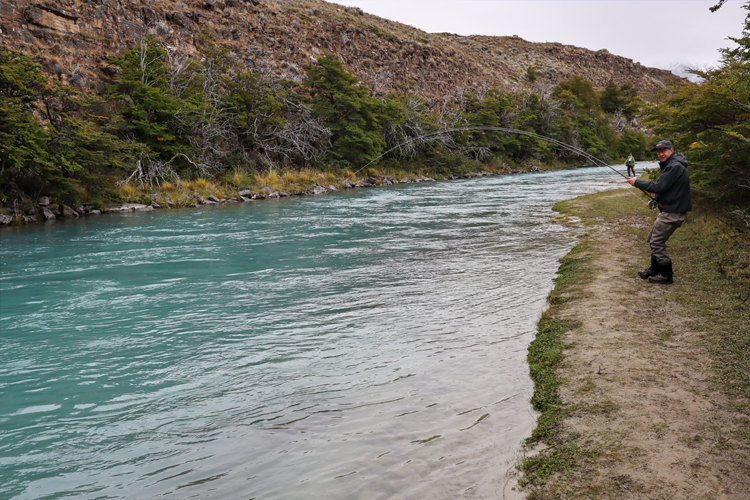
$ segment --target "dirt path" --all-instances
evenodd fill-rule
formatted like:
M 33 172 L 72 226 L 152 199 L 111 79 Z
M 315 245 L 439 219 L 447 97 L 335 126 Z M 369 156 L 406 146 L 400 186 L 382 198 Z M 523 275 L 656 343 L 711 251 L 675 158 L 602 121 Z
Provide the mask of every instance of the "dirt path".
M 647 248 L 643 240 L 650 224 L 647 217 L 637 216 L 588 226 L 590 248 L 584 256 L 588 263 L 587 277 L 568 294 L 568 301 L 560 310 L 559 317 L 577 321 L 581 326 L 565 334 L 565 360 L 559 373 L 564 380 L 560 393 L 566 417 L 562 423 L 565 434 L 582 448 L 593 450 L 593 457 L 572 473 L 557 473 L 543 488 L 532 491 L 531 498 L 579 498 L 664 500 L 683 499 L 750 499 L 750 455 L 729 437 L 748 422 L 731 409 L 731 403 L 712 379 L 711 362 L 700 331 L 693 331 L 689 308 L 679 298 L 689 295 L 692 284 L 680 277 L 677 255 L 675 282 L 673 286 L 657 286 L 637 278 L 635 272 L 647 263 Z M 573 201 L 584 214 L 587 209 L 585 199 Z M 623 191 L 615 191 L 610 196 L 629 196 Z M 640 230 L 621 231 L 617 228 L 626 226 Z

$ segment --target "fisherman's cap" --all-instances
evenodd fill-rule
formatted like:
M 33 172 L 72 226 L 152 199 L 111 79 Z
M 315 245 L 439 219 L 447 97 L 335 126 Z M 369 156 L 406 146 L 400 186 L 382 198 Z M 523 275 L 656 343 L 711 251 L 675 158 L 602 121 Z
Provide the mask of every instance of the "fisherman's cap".
M 655 151 L 659 149 L 674 149 L 672 142 L 667 140 L 661 140 L 655 147 L 651 149 L 651 151 Z

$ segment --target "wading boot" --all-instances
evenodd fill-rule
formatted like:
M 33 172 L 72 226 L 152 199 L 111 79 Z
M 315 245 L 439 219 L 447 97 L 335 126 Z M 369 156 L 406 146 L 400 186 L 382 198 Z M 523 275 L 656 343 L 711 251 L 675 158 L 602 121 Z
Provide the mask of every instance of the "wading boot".
M 653 256 L 651 256 L 651 266 L 648 268 L 637 272 L 638 276 L 643 279 L 648 279 L 651 277 L 659 275 L 659 265 L 657 259 Z
M 650 283 L 663 284 L 673 284 L 673 276 L 672 263 L 668 262 L 663 264 L 659 264 L 659 275 L 650 277 L 648 279 Z

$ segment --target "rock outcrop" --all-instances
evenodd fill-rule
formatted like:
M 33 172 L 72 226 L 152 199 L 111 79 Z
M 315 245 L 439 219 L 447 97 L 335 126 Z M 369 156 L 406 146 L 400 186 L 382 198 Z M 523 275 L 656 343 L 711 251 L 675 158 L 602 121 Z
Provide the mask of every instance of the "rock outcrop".
M 517 37 L 460 36 L 446 33 L 430 34 L 412 27 L 363 13 L 360 9 L 341 6 L 317 0 L 148 0 L 57 0 L 53 3 L 33 0 L 7 0 L 0 3 L 0 44 L 31 56 L 50 75 L 80 89 L 104 92 L 107 84 L 119 70 L 110 64 L 111 59 L 132 47 L 146 35 L 158 38 L 173 51 L 197 57 L 196 41 L 201 29 L 208 27 L 214 32 L 218 43 L 227 48 L 236 63 L 294 81 L 303 80 L 305 67 L 327 51 L 338 54 L 345 66 L 377 95 L 396 89 L 409 89 L 431 102 L 459 96 L 466 90 L 480 91 L 494 85 L 511 91 L 531 85 L 524 76 L 531 67 L 537 78 L 533 85 L 550 85 L 577 75 L 587 78 L 599 89 L 611 79 L 619 85 L 629 82 L 647 99 L 675 77 L 668 71 L 645 67 L 629 59 L 611 54 L 604 50 L 597 52 L 557 43 L 532 43 Z

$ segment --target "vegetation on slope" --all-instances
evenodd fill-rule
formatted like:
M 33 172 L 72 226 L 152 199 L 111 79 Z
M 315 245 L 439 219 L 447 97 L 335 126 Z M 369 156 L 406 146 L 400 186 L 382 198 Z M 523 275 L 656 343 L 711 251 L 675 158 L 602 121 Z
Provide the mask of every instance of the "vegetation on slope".
M 349 178 L 365 166 L 391 172 L 429 173 L 444 177 L 470 168 L 496 171 L 533 165 L 583 163 L 569 152 L 538 139 L 505 133 L 472 131 L 448 133 L 447 129 L 495 126 L 521 129 L 572 144 L 597 157 L 612 160 L 632 152 L 644 158 L 647 140 L 645 134 L 624 127 L 623 114 L 636 112 L 641 103 L 633 93 L 610 84 L 602 94 L 580 76 L 553 89 L 512 93 L 493 88 L 480 95 L 467 93 L 457 102 L 429 103 L 407 90 L 376 97 L 345 69 L 336 54 L 325 54 L 307 68 L 307 78 L 301 83 L 275 79 L 233 63 L 226 49 L 217 45 L 210 30 L 202 31 L 199 58 L 181 56 L 156 39 L 147 37 L 111 63 L 118 71 L 106 95 L 88 96 L 45 76 L 26 56 L 0 48 L 0 106 L 4 110 L 0 125 L 0 195 L 6 203 L 29 204 L 42 194 L 66 203 L 98 204 L 122 198 L 124 184 L 143 193 L 200 179 L 216 183 L 225 191 L 231 191 L 237 180 L 248 181 L 270 173 L 293 176 L 302 169 L 332 174 L 334 182 Z

